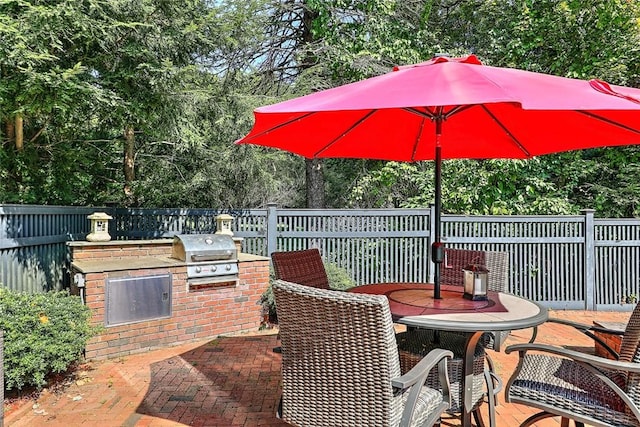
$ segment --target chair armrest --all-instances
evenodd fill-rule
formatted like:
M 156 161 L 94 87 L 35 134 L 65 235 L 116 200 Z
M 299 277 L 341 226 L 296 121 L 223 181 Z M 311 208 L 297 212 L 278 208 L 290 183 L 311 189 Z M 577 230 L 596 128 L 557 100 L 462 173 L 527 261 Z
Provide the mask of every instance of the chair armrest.
M 623 372 L 636 374 L 640 373 L 640 363 L 623 362 L 554 346 L 541 344 L 515 344 L 504 349 L 507 354 L 515 351 L 519 351 L 519 362 L 507 385 L 505 395 L 508 403 L 510 398 L 510 389 L 520 375 L 525 360 L 535 360 L 527 357 L 528 351 L 547 353 L 540 356 L 551 359 L 565 360 L 569 363 L 583 368 L 594 377 L 599 378 L 609 391 L 600 391 L 604 393 L 614 393 L 623 402 L 626 407 L 640 421 L 640 411 L 633 396 L 622 389 L 620 385 L 611 374 L 618 374 Z M 528 378 L 526 379 L 535 383 L 547 383 L 546 375 L 543 368 L 539 373 L 539 377 L 534 379 Z
M 451 351 L 440 349 L 434 349 L 421 359 L 410 371 L 399 377 L 391 379 L 391 383 L 394 388 L 402 390 L 408 390 L 409 395 L 407 398 L 400 423 L 400 427 L 407 427 L 411 425 L 413 416 L 418 400 L 420 394 L 430 372 L 437 364 L 440 383 L 442 387 L 443 401 L 430 417 L 435 421 L 444 410 L 450 407 L 450 388 L 447 367 L 447 359 L 454 357 Z
M 609 370 L 630 372 L 635 373 L 640 373 L 640 363 L 624 362 L 609 359 L 589 354 L 571 350 L 556 346 L 541 344 L 517 344 L 509 346 L 505 350 L 506 354 L 517 351 L 522 354 L 528 351 L 536 351 L 553 354 L 571 359 L 583 363 Z
M 399 389 L 406 389 L 417 383 L 422 379 L 422 385 L 432 368 L 444 360 L 446 364 L 446 358 L 452 358 L 454 354 L 450 351 L 441 349 L 435 349 L 431 351 L 416 364 L 412 369 L 401 376 L 392 379 L 392 387 Z
M 624 331 L 611 329 L 590 325 L 580 323 L 556 318 L 549 318 L 546 322 L 561 324 L 573 327 L 578 330 L 584 333 L 587 331 L 591 331 L 604 333 L 613 335 L 617 335 L 621 336 L 624 335 Z
M 624 331 L 614 330 L 586 324 L 555 318 L 549 318 L 547 322 L 570 326 L 592 339 L 605 349 L 608 353 L 616 359 L 619 359 L 619 354 L 608 344 L 593 332 L 597 332 L 612 335 L 616 335 L 620 336 L 624 335 Z

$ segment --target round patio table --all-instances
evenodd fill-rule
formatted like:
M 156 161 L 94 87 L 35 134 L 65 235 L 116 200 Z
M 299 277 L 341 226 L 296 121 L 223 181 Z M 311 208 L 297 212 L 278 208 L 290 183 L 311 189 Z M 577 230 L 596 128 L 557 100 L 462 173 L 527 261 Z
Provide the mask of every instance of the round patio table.
M 532 301 L 508 293 L 489 291 L 487 301 L 473 301 L 463 298 L 463 290 L 461 286 L 441 285 L 441 299 L 433 299 L 433 285 L 421 283 L 380 283 L 353 287 L 350 292 L 381 295 L 387 296 L 394 321 L 411 327 L 424 328 L 434 330 L 466 332 L 467 336 L 464 365 L 464 409 L 461 416 L 462 426 L 471 426 L 473 359 L 475 347 L 484 332 L 505 331 L 530 328 L 543 323 L 549 318 L 547 309 Z

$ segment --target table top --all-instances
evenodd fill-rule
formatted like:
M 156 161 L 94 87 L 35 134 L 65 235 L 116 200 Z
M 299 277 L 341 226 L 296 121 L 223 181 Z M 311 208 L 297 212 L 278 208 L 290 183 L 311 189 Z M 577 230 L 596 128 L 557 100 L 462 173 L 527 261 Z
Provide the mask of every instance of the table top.
M 351 292 L 382 295 L 387 296 L 394 321 L 406 325 L 433 329 L 468 332 L 513 330 L 531 327 L 545 322 L 548 317 L 547 309 L 529 300 L 507 293 L 488 291 L 488 301 L 472 301 L 462 297 L 463 289 L 459 286 L 441 285 L 441 299 L 433 299 L 433 284 L 415 283 L 381 283 L 352 287 Z

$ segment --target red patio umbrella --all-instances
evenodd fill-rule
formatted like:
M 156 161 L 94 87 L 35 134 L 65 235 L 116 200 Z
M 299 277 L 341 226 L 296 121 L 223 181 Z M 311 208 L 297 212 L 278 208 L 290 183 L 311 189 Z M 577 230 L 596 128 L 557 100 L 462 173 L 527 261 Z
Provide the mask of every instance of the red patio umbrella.
M 390 73 L 256 109 L 254 126 L 248 135 L 237 141 L 282 149 L 310 158 L 360 158 L 399 161 L 436 160 L 435 197 L 436 224 L 432 256 L 435 262 L 435 297 L 439 298 L 440 265 L 442 251 L 440 231 L 441 187 L 440 169 L 441 159 L 531 158 L 538 155 L 579 149 L 640 143 L 640 89 L 615 86 L 599 80 L 585 81 L 514 69 L 485 66 L 473 55 L 461 58 L 438 57 L 423 63 L 395 68 Z

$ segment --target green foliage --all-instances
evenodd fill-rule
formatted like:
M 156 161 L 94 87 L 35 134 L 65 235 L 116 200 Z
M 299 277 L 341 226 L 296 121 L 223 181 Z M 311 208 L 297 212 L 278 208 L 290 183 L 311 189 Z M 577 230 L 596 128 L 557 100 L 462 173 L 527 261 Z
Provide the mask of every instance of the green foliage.
M 352 277 L 348 273 L 345 269 L 340 267 L 336 264 L 329 262 L 325 264 L 325 269 L 328 277 L 330 288 L 337 290 L 346 290 L 355 286 L 356 284 Z
M 565 214 L 576 213 L 578 209 L 568 202 L 571 185 L 554 185 L 553 182 L 558 182 L 563 178 L 554 174 L 554 170 L 540 158 L 527 161 L 519 160 L 448 160 L 443 162 L 442 173 L 442 193 L 443 213 L 490 215 L 528 214 Z M 434 200 L 433 162 L 408 163 L 388 162 L 381 167 L 362 177 L 352 189 L 350 196 L 350 206 L 365 208 L 386 208 L 390 207 L 419 208 L 428 207 Z
M 30 386 L 41 388 L 47 384 L 47 378 L 49 374 L 65 372 L 75 362 L 81 358 L 88 339 L 96 333 L 97 329 L 89 324 L 91 310 L 81 302 L 79 297 L 69 295 L 68 292 L 54 292 L 42 294 L 19 293 L 0 288 L 0 327 L 4 334 L 4 374 L 6 390 L 19 389 Z
M 640 82 L 638 74 L 640 70 L 636 60 L 640 49 L 640 34 L 638 26 L 640 11 L 638 3 L 625 0 L 594 0 L 590 2 L 545 0 L 539 1 L 520 0 L 508 1 L 475 2 L 475 11 L 467 11 L 467 16 L 475 16 L 471 38 L 477 52 L 494 65 L 508 66 L 576 78 L 599 78 L 625 85 L 636 85 Z
M 640 87 L 640 3 L 627 0 L 473 0 L 440 2 L 419 0 L 239 0 L 167 2 L 163 0 L 9 1 L 0 2 L 0 203 L 23 203 L 81 205 L 127 204 L 148 207 L 256 208 L 273 201 L 284 207 L 305 206 L 304 159 L 276 150 L 232 144 L 252 127 L 253 108 L 390 71 L 393 65 L 425 61 L 440 52 L 458 55 L 474 52 L 484 63 L 579 78 L 598 78 L 629 86 Z M 443 167 L 443 199 L 445 212 L 495 214 L 574 213 L 583 208 L 595 208 L 601 217 L 640 216 L 640 188 L 635 178 L 640 168 L 640 147 L 615 148 L 541 157 L 532 161 L 447 161 Z M 433 202 L 433 163 L 411 165 L 333 158 L 324 162 L 327 207 L 425 206 Z M 123 195 L 123 128 L 135 128 L 135 175 L 131 198 Z M 7 126 L 18 113 L 24 117 L 25 149 L 15 151 Z

